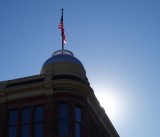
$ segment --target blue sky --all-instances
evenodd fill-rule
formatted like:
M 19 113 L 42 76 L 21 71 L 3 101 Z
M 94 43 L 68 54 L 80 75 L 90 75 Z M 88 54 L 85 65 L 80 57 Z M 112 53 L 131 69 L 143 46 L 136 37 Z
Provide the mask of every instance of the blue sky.
M 1 64 L 0 69 L 0 81 L 24 77 L 39 74 L 42 66 L 46 59 L 48 59 L 54 51 L 61 49 L 61 36 L 58 27 L 61 15 L 61 8 L 64 8 L 64 25 L 66 34 L 67 42 L 65 49 L 71 50 L 74 54 L 83 64 L 87 72 L 87 76 L 93 89 L 100 102 L 106 111 L 117 131 L 121 137 L 156 137 L 160 136 L 160 77 L 160 4 L 160 0 L 73 0 L 6 0 L 0 0 L 0 60 Z

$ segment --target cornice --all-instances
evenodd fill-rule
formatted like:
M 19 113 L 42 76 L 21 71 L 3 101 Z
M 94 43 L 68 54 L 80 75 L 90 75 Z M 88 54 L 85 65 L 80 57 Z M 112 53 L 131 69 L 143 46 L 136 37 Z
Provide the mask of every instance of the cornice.
M 1 80 L 0 85 L 4 83 L 8 83 L 7 84 L 11 83 L 22 82 L 20 81 L 30 80 L 38 78 L 41 78 L 45 76 L 41 74 L 40 75 L 36 75 L 24 77 L 10 80 L 2 81 Z

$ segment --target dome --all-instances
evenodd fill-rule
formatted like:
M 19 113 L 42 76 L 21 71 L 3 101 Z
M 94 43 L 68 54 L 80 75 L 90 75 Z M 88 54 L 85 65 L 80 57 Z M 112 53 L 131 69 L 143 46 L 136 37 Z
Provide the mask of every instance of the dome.
M 55 52 L 54 52 L 52 56 L 48 59 L 47 59 L 43 65 L 41 70 L 41 74 L 51 74 L 55 76 L 59 75 L 63 75 L 67 76 L 66 75 L 79 78 L 83 80 L 83 81 L 87 81 L 86 74 L 85 70 L 82 63 L 75 57 L 74 58 L 74 54 L 70 51 L 66 50 L 59 50 Z
M 59 50 L 55 52 L 54 52 L 52 56 L 53 57 L 51 57 L 45 62 L 43 66 L 45 66 L 52 63 L 59 62 L 70 62 L 80 65 L 82 68 L 83 66 L 83 65 L 78 59 L 74 57 L 73 53 L 71 51 L 65 50 L 61 51 L 63 50 Z

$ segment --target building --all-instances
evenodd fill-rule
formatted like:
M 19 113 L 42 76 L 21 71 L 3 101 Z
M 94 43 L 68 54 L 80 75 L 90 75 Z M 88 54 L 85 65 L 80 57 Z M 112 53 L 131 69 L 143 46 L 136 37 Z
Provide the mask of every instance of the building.
M 93 90 L 90 85 L 86 76 L 86 72 L 82 63 L 75 57 L 71 51 L 65 50 L 60 50 L 55 52 L 43 65 L 40 74 L 33 76 L 0 82 L 0 137 L 119 137 L 119 136 L 105 112 L 104 110 L 100 105 L 95 95 Z

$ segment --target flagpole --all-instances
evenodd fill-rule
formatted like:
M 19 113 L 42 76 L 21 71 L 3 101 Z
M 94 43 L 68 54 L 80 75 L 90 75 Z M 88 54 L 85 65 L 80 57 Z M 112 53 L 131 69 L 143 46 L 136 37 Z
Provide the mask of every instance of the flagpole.
M 64 30 L 63 21 L 63 8 L 61 9 L 62 13 L 61 18 L 59 25 L 59 27 L 57 27 L 61 30 L 62 44 L 62 53 L 64 50 L 64 45 L 66 42 L 65 34 Z
M 63 40 L 63 34 L 61 32 L 62 40 L 62 54 L 64 50 L 64 40 L 63 42 L 64 38 Z M 64 9 L 63 8 L 61 9 L 62 13 L 62 24 L 63 22 L 63 11 Z

